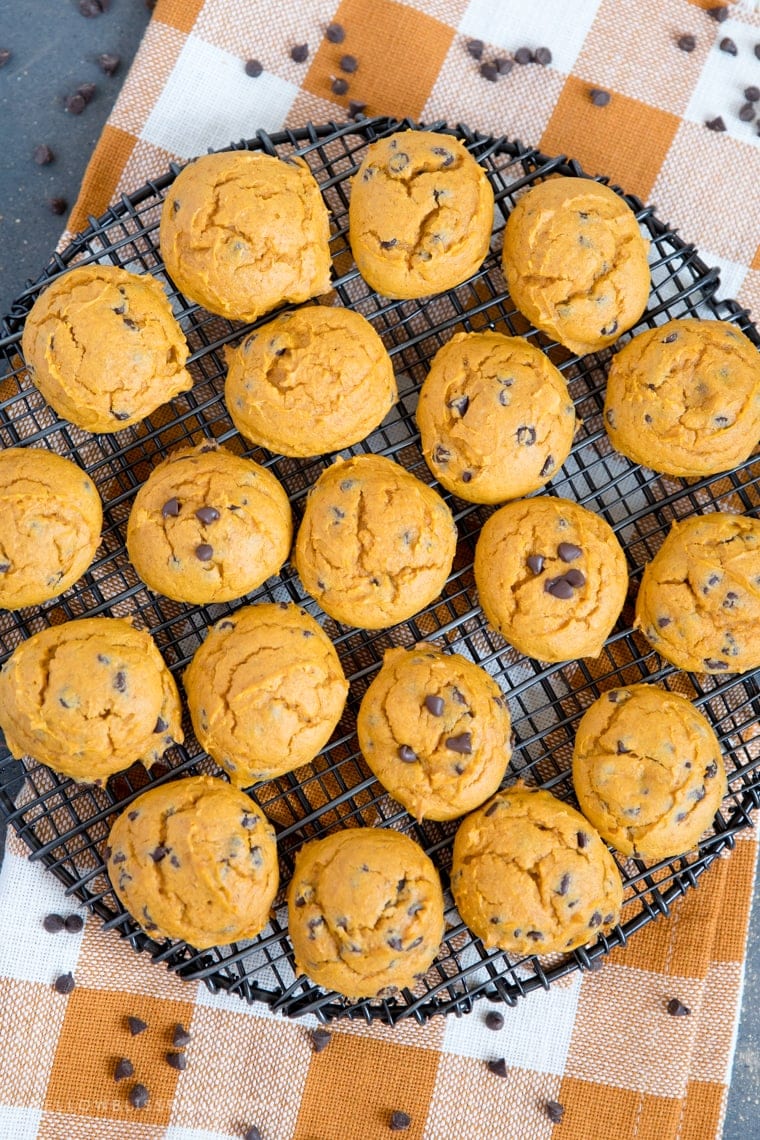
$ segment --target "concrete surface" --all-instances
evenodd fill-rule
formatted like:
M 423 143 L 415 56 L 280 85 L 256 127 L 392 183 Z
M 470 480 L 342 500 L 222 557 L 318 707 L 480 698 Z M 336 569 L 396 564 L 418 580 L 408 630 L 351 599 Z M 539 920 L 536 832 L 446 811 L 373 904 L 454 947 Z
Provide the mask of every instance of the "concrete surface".
M 44 268 L 66 221 L 50 213 L 46 202 L 52 197 L 64 197 L 72 207 L 89 156 L 105 122 L 150 16 L 143 0 L 112 0 L 103 15 L 88 19 L 79 14 L 76 0 L 0 0 L 0 46 L 14 53 L 0 72 L 0 118 L 3 155 L 0 170 L 0 313 L 6 314 L 15 295 Z M 745 992 L 724 1136 L 725 1140 L 760 1140 L 760 934 L 760 907 L 756 907 L 751 926 Z M 79 117 L 66 113 L 63 100 L 82 83 L 96 83 L 97 94 Z M 104 75 L 95 59 L 104 51 L 120 55 L 122 64 L 113 78 Z M 47 166 L 36 166 L 31 155 L 37 144 L 47 144 L 55 152 L 55 161 Z

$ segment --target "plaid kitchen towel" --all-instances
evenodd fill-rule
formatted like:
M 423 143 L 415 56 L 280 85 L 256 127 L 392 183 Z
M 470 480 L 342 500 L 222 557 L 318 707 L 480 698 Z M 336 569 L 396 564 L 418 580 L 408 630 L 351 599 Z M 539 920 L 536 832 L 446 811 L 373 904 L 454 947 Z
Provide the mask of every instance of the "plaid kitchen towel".
M 394 1111 L 411 1118 L 405 1136 L 430 1140 L 593 1140 L 614 1135 L 622 1140 L 706 1140 L 720 1134 L 740 1001 L 746 932 L 754 879 L 756 840 L 743 832 L 731 856 L 719 859 L 666 919 L 649 924 L 593 973 L 575 974 L 509 1008 L 482 1003 L 469 1015 L 389 1028 L 339 1022 L 323 1051 L 313 1048 L 314 1018 L 293 1022 L 177 979 L 89 921 L 82 931 L 47 933 L 44 915 L 74 911 L 54 878 L 27 860 L 24 845 L 12 834 L 0 882 L 0 1138 L 216 1140 L 239 1137 L 255 1126 L 264 1140 L 372 1140 L 389 1135 Z M 749 2 L 716 11 L 710 0 L 561 0 L 300 0 L 291 4 L 236 0 L 158 0 L 150 26 L 93 156 L 68 227 L 73 233 L 116 198 L 178 161 L 265 129 L 345 119 L 352 100 L 375 113 L 451 122 L 537 144 L 547 153 L 566 153 L 654 204 L 721 269 L 724 292 L 760 310 L 760 227 L 755 203 L 760 182 L 760 140 L 755 112 L 760 76 L 760 16 Z M 184 1072 L 166 1063 L 178 1023 L 190 1031 Z M 138 1111 L 127 1100 L 135 1079 L 149 1087 L 150 1101 Z M 113 1069 L 121 1056 L 132 1061 L 134 1078 L 115 1083 Z M 77 984 L 70 993 L 58 993 L 54 980 L 71 972 Z M 486 1014 L 502 1011 L 504 1028 L 488 1029 Z M 324 34 L 331 22 L 346 32 L 340 44 Z M 489 1071 L 486 1061 L 505 1061 L 506 1079 Z M 562 1122 L 553 1121 L 549 1101 L 563 1105 Z M 128 1017 L 148 1025 L 133 1037 Z

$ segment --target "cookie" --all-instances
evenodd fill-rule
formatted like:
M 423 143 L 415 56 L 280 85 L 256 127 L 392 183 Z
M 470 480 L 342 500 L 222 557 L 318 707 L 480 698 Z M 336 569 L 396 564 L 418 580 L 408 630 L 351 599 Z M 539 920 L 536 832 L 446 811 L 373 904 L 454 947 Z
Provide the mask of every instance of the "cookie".
M 622 881 L 616 863 L 594 828 L 578 811 L 545 791 L 519 784 L 498 794 L 459 824 L 454 843 L 451 886 L 461 918 L 488 950 L 497 948 L 517 956 L 566 952 L 591 942 L 601 934 L 608 934 L 619 921 L 623 895 Z
M 31 380 L 59 416 L 92 433 L 112 433 L 136 423 L 192 385 L 192 377 L 186 368 L 188 348 L 162 285 L 148 274 L 134 274 L 117 267 L 94 264 L 74 268 L 59 277 L 37 298 L 25 321 L 21 347 Z
M 303 585 L 328 615 L 345 624 L 370 629 L 382 629 L 411 617 L 439 596 L 451 569 L 458 535 L 450 510 L 437 493 L 393 461 L 377 455 L 361 455 L 346 461 L 339 459 L 321 474 L 310 492 L 295 545 L 294 560 Z
M 9 447 L 0 451 L 0 608 L 12 610 L 41 603 L 61 594 L 78 580 L 90 566 L 100 542 L 102 525 L 102 506 L 95 484 L 74 462 L 43 449 Z
M 760 665 L 760 519 L 717 512 L 673 523 L 669 533 L 655 557 L 645 567 L 636 602 L 635 628 L 639 628 L 661 656 L 683 670 L 711 673 L 743 673 Z
M 342 307 L 311 306 L 281 315 L 248 335 L 237 350 L 227 349 L 228 372 L 225 387 L 225 401 L 234 424 L 244 437 L 274 452 L 293 457 L 309 457 L 346 448 L 362 440 L 379 425 L 398 398 L 393 366 L 378 335 L 364 316 Z
M 367 763 L 384 787 L 417 819 L 449 820 L 471 811 L 496 791 L 504 775 L 510 756 L 510 718 L 506 698 L 490 674 L 459 654 L 445 653 L 423 641 L 411 649 L 394 648 L 386 650 L 382 667 L 363 696 L 357 720 L 358 741 Z
M 183 169 L 166 192 L 160 223 L 160 247 L 168 274 L 183 293 L 212 312 L 231 319 L 251 321 L 285 302 L 299 303 L 330 290 L 329 219 L 319 188 L 303 159 L 292 157 L 284 160 L 258 152 L 230 151 L 202 156 Z
M 616 354 L 609 369 L 603 421 L 613 447 L 625 456 L 658 472 L 685 477 L 714 474 L 732 469 L 752 455 L 760 437 L 760 352 L 735 326 L 716 320 L 678 319 L 638 334 Z
M 176 685 L 150 635 L 121 618 L 96 617 L 82 619 L 43 629 L 19 644 L 0 672 L 0 723 L 10 752 L 17 758 L 26 755 L 77 781 L 103 784 L 108 777 L 140 760 L 147 766 L 158 760 L 173 742 L 182 743 L 181 707 Z
M 490 331 L 457 334 L 436 353 L 421 390 L 416 414 L 424 457 L 432 473 L 447 490 L 468 501 L 493 504 L 523 496 L 545 485 L 562 466 L 570 452 L 576 424 L 574 407 L 563 377 L 544 353 L 526 340 Z
M 647 242 L 642 235 L 634 214 L 623 198 L 608 187 L 586 178 L 553 177 L 536 185 L 519 199 L 506 222 L 503 251 L 503 266 L 510 294 L 516 306 L 535 326 L 579 356 L 608 346 L 639 320 L 646 306 L 650 288 Z
M 622 608 L 626 595 L 628 578 L 625 555 L 608 523 L 600 516 L 569 500 L 545 496 L 505 504 L 486 521 L 476 544 L 474 571 L 481 606 L 488 620 L 519 652 L 542 661 L 556 662 L 599 654 Z
M 573 781 L 581 809 L 606 841 L 622 853 L 657 861 L 673 858 L 696 847 L 701 836 L 710 826 L 728 787 L 718 739 L 704 716 L 684 697 L 646 683 L 607 691 L 586 710 L 578 726 L 573 753 Z
M 317 622 L 298 606 L 282 603 L 251 605 L 216 623 L 196 652 L 183 678 L 195 734 L 200 744 L 230 775 L 234 784 L 244 787 L 277 776 L 308 763 L 327 743 L 342 714 L 349 688 L 335 649 Z
M 351 248 L 358 269 L 369 285 L 385 296 L 395 298 L 416 298 L 450 289 L 475 274 L 488 252 L 493 223 L 494 195 L 485 172 L 461 141 L 447 134 L 408 130 L 371 143 L 352 183 L 349 210 L 349 232 Z
M 182 940 L 200 950 L 254 937 L 266 926 L 279 881 L 275 832 L 263 812 L 249 797 L 222 780 L 208 776 L 192 776 L 156 786 L 138 796 L 113 824 L 106 844 L 107 869 L 114 890 L 123 906 L 151 937 Z
M 128 554 L 141 579 L 153 590 L 175 600 L 197 604 L 226 601 L 242 597 L 279 571 L 289 554 L 292 537 L 292 517 L 287 495 L 273 474 L 260 465 L 209 442 L 176 451 L 154 469 L 136 495 L 128 520 L 127 541 Z
M 307 974 L 317 985 L 355 999 L 388 996 L 400 988 L 413 987 L 418 977 L 426 972 L 439 950 L 444 931 L 443 898 L 438 874 L 431 860 L 413 840 L 397 831 L 374 828 L 351 828 L 305 844 L 297 854 L 293 876 L 288 887 L 289 932 L 295 954 L 296 972 Z

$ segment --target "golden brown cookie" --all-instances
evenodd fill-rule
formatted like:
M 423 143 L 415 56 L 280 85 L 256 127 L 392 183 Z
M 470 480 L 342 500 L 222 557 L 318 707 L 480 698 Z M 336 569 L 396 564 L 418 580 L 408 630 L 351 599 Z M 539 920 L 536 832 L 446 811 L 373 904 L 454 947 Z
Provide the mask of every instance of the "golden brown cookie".
M 719 321 L 679 319 L 637 335 L 616 354 L 609 370 L 603 420 L 612 445 L 623 455 L 658 472 L 686 477 L 718 473 L 732 469 L 751 455 L 760 439 L 760 352 L 735 326 Z
M 555 662 L 599 654 L 622 608 L 626 596 L 628 576 L 625 556 L 609 524 L 600 516 L 568 500 L 545 495 L 509 503 L 493 514 L 483 527 L 476 546 L 474 570 L 481 605 L 489 622 L 520 652 L 543 661 Z
M 12 610 L 41 603 L 62 593 L 81 577 L 91 564 L 101 539 L 102 517 L 101 502 L 94 483 L 75 463 L 44 449 L 10 447 L 0 451 L 0 608 Z
M 447 134 L 408 130 L 371 143 L 352 183 L 349 208 L 350 244 L 358 269 L 371 287 L 387 297 L 416 298 L 455 287 L 478 270 L 488 251 L 493 223 L 494 203 L 493 192 L 485 172 L 461 141 Z
M 375 828 L 351 828 L 305 844 L 297 854 L 294 873 L 288 888 L 289 931 L 295 954 L 297 973 L 306 973 L 317 985 L 355 999 L 386 996 L 403 987 L 413 987 L 417 978 L 426 972 L 437 954 L 444 931 L 443 900 L 439 876 L 431 860 L 413 840 L 397 831 Z
M 237 599 L 260 585 L 279 571 L 289 553 L 292 537 L 292 517 L 286 493 L 273 474 L 250 459 L 242 458 L 210 442 L 177 450 L 155 468 L 136 495 L 128 521 L 127 540 L 128 554 L 142 580 L 153 590 L 177 601 L 199 604 Z
M 534 186 L 519 200 L 506 222 L 503 251 L 503 265 L 509 291 L 516 306 L 534 325 L 579 356 L 606 347 L 637 322 L 646 307 L 650 288 L 650 275 L 647 257 L 649 244 L 641 234 L 635 215 L 620 195 L 600 183 L 585 178 L 553 177 Z
M 191 388 L 193 380 L 185 366 L 189 350 L 161 283 L 147 274 L 134 274 L 117 267 L 93 264 L 74 268 L 57 278 L 36 300 L 25 321 L 21 347 L 31 379 L 58 415 L 93 433 L 113 433 L 138 422 L 178 394 Z
M 654 558 L 645 567 L 637 598 L 635 624 L 663 657 L 681 669 L 709 673 L 744 673 L 760 664 L 760 520 L 739 515 L 716 512 L 673 523 L 671 530 Z
M 311 489 L 295 545 L 294 561 L 304 587 L 331 617 L 346 624 L 371 629 L 384 628 L 405 620 L 434 600 L 442 590 L 451 569 L 458 535 L 450 510 L 437 493 L 393 461 L 377 455 L 362 455 L 346 460 L 339 459 L 324 471 Z
M 196 652 L 183 678 L 194 730 L 200 744 L 230 775 L 234 783 L 242 787 L 286 773 L 312 760 L 329 739 L 342 714 L 349 687 L 333 644 L 315 620 L 297 606 L 282 603 L 251 605 L 216 623 Z
M 303 159 L 292 157 L 284 160 L 257 152 L 230 151 L 202 156 L 184 168 L 166 192 L 160 223 L 160 246 L 168 274 L 183 293 L 212 312 L 233 319 L 252 321 L 284 302 L 301 302 L 330 290 L 329 216 L 317 184 Z
M 546 792 L 519 784 L 498 794 L 464 820 L 455 834 L 451 888 L 461 917 L 488 949 L 497 948 L 519 956 L 572 950 L 595 940 L 599 934 L 608 934 L 619 920 L 623 894 L 622 881 L 615 861 L 590 823 L 573 808 Z
M 147 766 L 158 760 L 174 741 L 182 743 L 181 708 L 177 687 L 149 633 L 134 628 L 128 619 L 100 617 L 72 621 L 37 632 L 17 647 L 0 672 L 0 723 L 10 752 L 17 758 L 26 755 L 77 781 L 101 784 L 111 775 L 139 760 Z
M 571 448 L 576 424 L 574 407 L 563 377 L 544 353 L 526 340 L 488 331 L 457 334 L 436 353 L 421 391 L 416 416 L 421 435 L 422 450 L 430 470 L 446 489 L 468 501 L 493 504 L 520 497 L 546 484 L 566 460 Z
M 225 387 L 225 400 L 234 425 L 247 438 L 273 452 L 295 457 L 308 457 L 346 448 L 365 438 L 379 424 L 396 401 L 397 389 L 392 364 L 379 336 L 365 318 L 349 309 L 316 305 L 285 313 L 248 335 L 238 349 L 227 350 L 228 372 Z
M 154 787 L 137 797 L 112 825 L 107 844 L 107 867 L 112 886 L 123 906 L 151 936 L 183 940 L 198 950 L 252 938 L 266 926 L 278 886 L 279 876 L 275 833 L 266 817 L 253 800 L 221 779 L 194 775 Z
M 586 710 L 578 726 L 573 755 L 573 781 L 581 809 L 606 841 L 622 853 L 657 861 L 674 857 L 696 847 L 702 834 L 709 828 L 728 787 L 718 739 L 705 717 L 686 698 L 652 685 L 642 684 L 606 691 Z
M 359 745 L 368 765 L 385 788 L 417 819 L 447 820 L 459 817 L 480 804 L 498 788 L 510 758 L 510 718 L 506 698 L 490 674 L 459 654 L 442 652 L 433 645 L 422 642 L 411 649 L 394 648 L 385 651 L 383 665 L 362 699 L 357 721 Z

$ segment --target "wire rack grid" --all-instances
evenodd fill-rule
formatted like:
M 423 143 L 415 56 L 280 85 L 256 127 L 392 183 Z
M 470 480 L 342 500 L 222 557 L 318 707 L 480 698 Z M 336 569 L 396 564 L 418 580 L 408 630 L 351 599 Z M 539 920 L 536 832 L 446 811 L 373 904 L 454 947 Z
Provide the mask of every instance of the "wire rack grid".
M 305 157 L 331 210 L 334 293 L 319 301 L 352 307 L 374 324 L 394 362 L 400 399 L 377 432 L 343 455 L 372 451 L 391 457 L 428 483 L 434 483 L 422 458 L 414 417 L 417 393 L 433 355 L 455 330 L 494 329 L 535 342 L 564 373 L 582 425 L 568 460 L 543 493 L 571 498 L 605 517 L 626 549 L 632 587 L 622 614 L 599 657 L 547 666 L 519 654 L 488 626 L 477 603 L 472 567 L 475 540 L 490 510 L 445 495 L 460 530 L 455 566 L 440 598 L 408 622 L 386 631 L 371 632 L 335 625 L 303 591 L 291 563 L 259 589 L 233 605 L 185 606 L 146 591 L 126 557 L 124 537 L 133 496 L 153 466 L 178 446 L 213 438 L 269 467 L 287 489 L 298 522 L 306 493 L 333 456 L 296 461 L 249 447 L 233 428 L 222 400 L 225 344 L 236 344 L 252 327 L 214 317 L 180 294 L 165 273 L 157 240 L 163 194 L 178 172 L 177 167 L 122 199 L 78 236 L 19 297 L 3 324 L 0 342 L 0 446 L 47 447 L 73 459 L 94 479 L 104 503 L 104 531 L 99 556 L 83 579 L 65 594 L 42 606 L 0 615 L 0 663 L 26 637 L 52 624 L 93 615 L 131 616 L 153 634 L 178 681 L 210 623 L 250 602 L 293 600 L 319 618 L 336 645 L 351 687 L 346 713 L 329 744 L 311 765 L 249 790 L 276 826 L 283 884 L 291 877 L 295 852 L 304 841 L 346 826 L 384 826 L 407 831 L 432 856 L 447 888 L 455 823 L 414 822 L 372 777 L 359 752 L 355 731 L 356 709 L 387 648 L 430 638 L 487 668 L 508 695 L 515 747 L 506 781 L 522 777 L 575 804 L 569 769 L 575 728 L 585 709 L 607 688 L 642 681 L 656 682 L 690 697 L 714 725 L 724 752 L 731 785 L 711 832 L 691 855 L 655 865 L 618 858 L 627 897 L 621 924 L 608 936 L 563 958 L 515 960 L 484 948 L 462 923 L 447 889 L 447 931 L 437 960 L 413 991 L 353 1003 L 295 976 L 282 889 L 269 926 L 254 941 L 198 952 L 184 943 L 153 940 L 126 914 L 111 889 L 102 857 L 113 818 L 145 787 L 197 771 L 219 772 L 199 748 L 186 715 L 184 740 L 148 771 L 138 764 L 110 779 L 105 788 L 78 785 L 26 759 L 24 789 L 14 797 L 9 765 L 0 764 L 0 805 L 29 849 L 105 926 L 179 975 L 295 1016 L 311 1012 L 324 1021 L 347 1017 L 388 1022 L 469 1011 L 482 995 L 509 1003 L 576 970 L 598 967 L 606 954 L 670 908 L 747 825 L 760 799 L 760 670 L 740 677 L 683 674 L 663 662 L 633 627 L 633 598 L 643 566 L 658 549 L 673 519 L 717 509 L 759 515 L 760 472 L 753 458 L 726 475 L 688 481 L 655 475 L 613 453 L 601 424 L 608 350 L 577 358 L 531 327 L 515 308 L 506 290 L 499 259 L 503 222 L 521 192 L 552 174 L 584 176 L 576 161 L 547 157 L 522 144 L 436 123 L 427 126 L 458 136 L 487 171 L 498 205 L 491 249 L 479 273 L 453 291 L 417 301 L 389 301 L 372 292 L 355 269 L 347 238 L 349 182 L 371 141 L 401 129 L 419 129 L 415 122 L 377 118 L 256 136 L 231 148 Z M 28 381 L 18 347 L 24 319 L 40 290 L 69 267 L 95 261 L 154 275 L 165 287 L 190 345 L 194 387 L 132 428 L 96 438 L 57 418 Z M 732 321 L 760 347 L 760 339 L 745 310 L 716 296 L 718 273 L 638 199 L 625 195 L 651 245 L 652 289 L 647 311 L 628 336 L 676 317 L 703 316 Z

